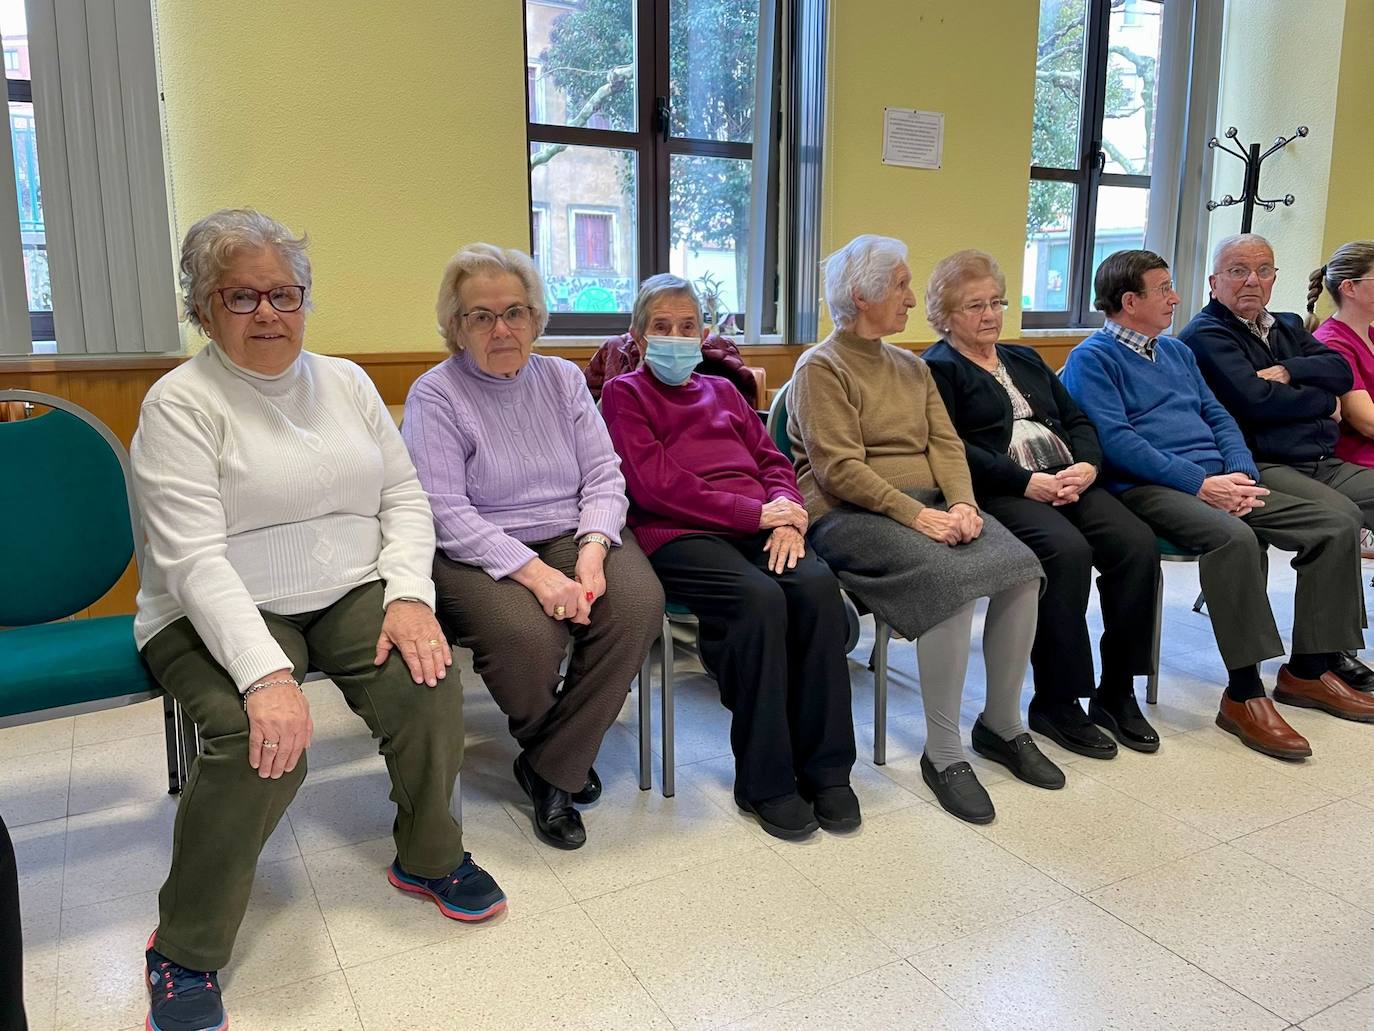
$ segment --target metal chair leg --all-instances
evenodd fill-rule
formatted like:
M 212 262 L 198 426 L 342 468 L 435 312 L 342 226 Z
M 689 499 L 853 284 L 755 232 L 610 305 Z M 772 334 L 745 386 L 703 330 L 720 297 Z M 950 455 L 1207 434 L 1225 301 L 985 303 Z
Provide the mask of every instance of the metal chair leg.
M 651 729 L 651 656 L 647 655 L 640 671 L 638 688 L 639 750 L 639 788 L 646 791 L 651 789 L 651 745 L 650 741 Z M 665 650 L 672 648 L 670 637 L 664 636 L 661 641 L 661 648 Z
M 887 688 L 889 628 L 883 621 L 875 616 L 875 641 L 873 655 L 874 683 L 874 765 L 884 765 L 886 760 Z
M 1157 574 L 1157 595 L 1153 629 L 1150 671 L 1147 680 L 1146 700 L 1150 704 L 1157 704 L 1162 630 L 1163 586 L 1162 567 Z M 1199 595 L 1199 605 L 1201 601 L 1201 595 Z
M 674 714 L 673 683 L 673 651 L 671 629 L 666 614 L 663 619 L 662 634 L 665 645 L 663 651 L 661 669 L 662 674 L 661 685 L 662 789 L 664 797 L 672 797 L 675 793 Z
M 170 695 L 163 695 L 164 727 L 167 757 L 169 785 L 168 792 L 171 796 L 179 794 L 183 785 L 182 768 L 179 755 L 180 749 L 180 740 L 174 701 Z

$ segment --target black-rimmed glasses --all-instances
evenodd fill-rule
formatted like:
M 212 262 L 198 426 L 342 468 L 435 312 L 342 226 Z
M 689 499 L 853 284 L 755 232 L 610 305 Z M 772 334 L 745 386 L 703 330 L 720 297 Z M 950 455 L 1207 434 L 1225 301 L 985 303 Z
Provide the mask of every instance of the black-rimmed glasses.
M 508 307 L 504 312 L 498 313 L 482 308 L 475 309 L 460 316 L 464 321 L 470 331 L 480 335 L 485 335 L 493 332 L 497 321 L 502 321 L 512 331 L 521 331 L 531 326 L 533 309 L 529 306 L 516 304 Z
M 278 312 L 287 313 L 298 311 L 304 304 L 306 288 L 300 285 L 284 285 L 261 291 L 246 287 L 229 287 L 216 290 L 227 310 L 235 314 L 251 314 L 257 310 L 263 297 L 267 298 L 270 305 Z

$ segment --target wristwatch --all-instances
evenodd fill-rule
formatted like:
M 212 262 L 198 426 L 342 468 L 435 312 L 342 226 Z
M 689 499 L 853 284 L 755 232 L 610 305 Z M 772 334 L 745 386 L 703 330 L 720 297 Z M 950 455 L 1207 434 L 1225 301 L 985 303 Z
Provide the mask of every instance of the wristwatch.
M 581 537 L 577 542 L 579 551 L 589 543 L 593 543 L 600 544 L 608 553 L 612 546 L 612 542 L 608 536 L 599 532 L 589 532 Z

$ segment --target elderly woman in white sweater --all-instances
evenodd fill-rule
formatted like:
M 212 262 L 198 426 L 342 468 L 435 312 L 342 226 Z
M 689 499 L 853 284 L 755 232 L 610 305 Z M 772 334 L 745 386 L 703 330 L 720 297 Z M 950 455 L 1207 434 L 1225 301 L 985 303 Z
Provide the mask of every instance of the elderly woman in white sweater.
M 180 265 L 187 320 L 210 339 L 206 348 L 155 384 L 144 401 L 132 450 L 136 494 L 147 522 L 148 554 L 133 632 L 152 674 L 196 722 L 203 747 L 180 800 L 170 872 L 161 892 L 159 921 L 146 949 L 151 1029 L 226 1027 L 216 972 L 227 962 L 247 904 L 259 853 L 304 779 L 313 723 L 299 680 L 311 668 L 327 674 L 378 739 L 392 781 L 397 855 L 387 875 L 395 887 L 431 898 L 448 918 L 478 921 L 504 908 L 506 898 L 492 878 L 472 861 L 449 809 L 463 742 L 460 686 L 435 615 L 431 567 L 436 546 L 431 511 L 395 425 L 371 382 L 356 364 L 302 351 L 312 276 L 302 239 L 255 210 L 224 210 L 197 222 L 184 239 Z

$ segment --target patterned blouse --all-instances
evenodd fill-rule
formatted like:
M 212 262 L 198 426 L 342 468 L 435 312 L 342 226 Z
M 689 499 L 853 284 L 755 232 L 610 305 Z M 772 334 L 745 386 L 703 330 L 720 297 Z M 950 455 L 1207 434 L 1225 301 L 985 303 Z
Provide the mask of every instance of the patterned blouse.
M 1008 448 L 1008 455 L 1021 466 L 1033 472 L 1038 472 L 1060 468 L 1073 464 L 1073 457 L 1064 441 L 1048 427 L 1034 419 L 1031 406 L 1000 360 L 992 374 L 1008 396 L 1011 405 L 1013 421 L 1011 438 Z

